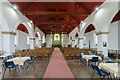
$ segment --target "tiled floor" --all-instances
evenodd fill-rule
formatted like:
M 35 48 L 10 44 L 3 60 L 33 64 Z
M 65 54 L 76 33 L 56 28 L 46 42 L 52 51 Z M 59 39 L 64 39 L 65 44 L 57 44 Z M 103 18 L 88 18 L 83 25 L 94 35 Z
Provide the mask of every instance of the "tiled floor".
M 17 72 L 14 77 L 13 76 L 13 72 L 9 72 L 9 71 L 8 69 L 5 75 L 5 78 L 38 78 L 42 78 L 46 69 L 47 65 L 49 61 L 49 59 L 39 60 L 37 59 L 35 62 L 36 66 L 35 70 L 32 66 L 30 67 L 29 68 L 26 72 L 25 67 L 25 65 L 23 69 L 21 69 L 21 72 Z M 77 78 L 91 78 L 91 76 L 93 72 L 92 68 L 90 67 L 88 67 L 88 68 L 77 60 L 67 60 L 66 63 L 67 61 L 68 65 L 73 73 L 74 77 Z M 100 77 L 96 74 L 93 76 L 96 78 Z
M 65 61 L 69 64 L 68 65 L 73 73 L 75 78 L 91 78 L 93 71 L 91 67 L 92 66 L 85 67 L 87 66 L 78 60 L 67 60 Z M 94 78 L 98 78 L 100 77 L 96 74 L 95 73 Z
M 35 63 L 36 67 L 35 70 L 31 64 L 27 71 L 26 70 L 26 66 L 24 66 L 21 70 L 20 68 L 20 73 L 18 70 L 16 73 L 14 77 L 13 76 L 13 72 L 14 68 L 10 73 L 8 68 L 5 74 L 5 77 L 3 78 L 42 78 L 48 64 L 49 60 L 50 59 L 46 59 L 40 60 L 36 59 Z

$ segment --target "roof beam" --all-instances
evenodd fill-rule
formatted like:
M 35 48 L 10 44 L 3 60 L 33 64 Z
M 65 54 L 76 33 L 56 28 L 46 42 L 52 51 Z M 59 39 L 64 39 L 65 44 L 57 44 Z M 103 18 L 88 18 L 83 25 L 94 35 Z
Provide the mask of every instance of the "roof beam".
M 25 15 L 79 15 L 84 16 L 87 15 L 85 16 L 89 15 L 89 14 L 78 12 L 50 12 L 38 11 L 23 11 L 22 13 Z
M 77 18 L 73 16 L 70 16 L 71 18 L 75 20 L 78 24 L 80 24 L 80 20 Z
M 89 8 L 85 6 L 82 2 L 77 2 L 77 3 L 79 6 L 80 7 L 84 9 L 89 15 L 90 13 L 91 12 Z M 79 8 L 78 7 L 78 9 L 79 9 Z
M 78 23 L 66 22 L 35 22 L 35 24 L 65 24 L 63 25 L 72 24 L 78 24 Z
M 27 10 L 28 8 L 32 6 L 35 2 L 29 2 L 23 9 L 23 11 Z
M 58 29 L 56 30 L 61 29 L 67 29 L 65 28 L 69 29 L 73 29 L 71 28 L 69 28 L 65 27 L 67 28 L 63 27 L 53 27 L 55 28 L 51 27 L 53 28 L 49 27 L 41 27 L 43 28 L 39 27 L 41 29 L 49 29 L 53 30 Z
M 72 26 L 73 30 L 74 28 L 75 27 L 71 24 L 68 25 Z M 65 23 L 66 22 L 68 21 L 64 19 Z

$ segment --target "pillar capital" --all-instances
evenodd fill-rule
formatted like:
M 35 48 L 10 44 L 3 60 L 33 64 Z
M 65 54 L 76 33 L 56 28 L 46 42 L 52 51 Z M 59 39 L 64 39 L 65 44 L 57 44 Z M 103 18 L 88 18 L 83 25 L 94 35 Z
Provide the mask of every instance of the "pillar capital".
M 5 31 L 1 33 L 4 34 L 16 35 L 16 32 L 13 32 Z
M 35 38 L 30 38 L 30 40 L 35 40 Z
M 85 39 L 83 38 L 77 38 L 80 40 Z
M 109 32 L 100 32 L 96 33 L 96 35 L 107 34 L 109 34 Z
M 71 40 L 74 41 L 76 40 Z
M 43 40 L 38 40 L 41 41 Z

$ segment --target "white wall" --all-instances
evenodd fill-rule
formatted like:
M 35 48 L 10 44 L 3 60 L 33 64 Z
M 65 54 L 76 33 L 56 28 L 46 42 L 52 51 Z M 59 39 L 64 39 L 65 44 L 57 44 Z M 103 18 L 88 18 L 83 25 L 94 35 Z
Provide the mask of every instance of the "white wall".
M 77 32 L 78 34 L 78 28 L 77 26 L 74 30 L 69 33 L 69 40 L 72 36 L 72 40 L 75 40 L 75 36 Z
M 120 27 L 118 24 L 118 21 L 115 22 L 110 24 L 108 38 L 108 43 L 107 46 L 108 44 L 108 49 L 118 50 L 118 25 Z M 96 43 L 97 45 L 97 39 L 95 38 L 97 38 L 95 33 L 96 32 L 92 31 L 87 33 L 86 34 L 84 41 L 84 44 L 87 44 L 83 46 L 85 47 L 83 48 L 89 48 L 89 41 L 90 39 L 91 48 L 97 48 Z
M 52 45 L 52 34 L 46 34 L 46 47 L 51 47 Z
M 96 29 L 97 32 L 100 32 L 98 31 L 103 32 L 108 32 L 108 29 L 110 24 L 112 20 L 119 10 L 118 7 L 118 1 L 120 0 L 114 0 L 115 1 L 117 2 L 108 2 L 106 2 L 110 0 L 108 0 L 106 0 L 103 4 L 98 7 L 100 8 L 99 11 L 96 11 L 96 10 L 88 17 L 84 20 L 84 24 L 81 26 L 80 27 L 80 32 L 81 30 L 80 34 L 81 32 L 81 37 L 84 36 L 85 29 L 91 24 L 93 24 Z M 112 1 L 113 1 L 113 0 L 111 0 Z
M 90 48 L 97 48 L 96 43 L 96 37 L 97 39 L 95 32 L 96 31 L 92 31 L 87 33 L 86 34 L 84 41 L 84 44 L 87 44 L 83 46 L 85 47 L 83 48 L 89 48 L 89 40 L 90 42 Z
M 118 21 L 115 22 L 110 24 L 108 38 L 108 49 L 111 49 L 118 50 Z
M 118 48 L 120 51 L 120 35 L 118 35 Z M 118 34 L 120 34 L 120 19 L 118 22 Z
M 16 49 L 28 49 L 29 47 L 27 44 L 27 38 L 28 34 L 24 32 L 20 31 L 17 30 L 17 36 L 16 34 L 17 38 L 17 44 Z
M 1 24 L 0 26 L 0 52 L 2 49 L 2 37 L 1 28 Z
M 67 48 L 69 41 L 69 39 L 67 34 L 62 34 L 62 45 L 65 45 Z
M 36 47 L 40 47 L 40 45 L 39 38 L 37 37 L 35 37 L 35 45 Z

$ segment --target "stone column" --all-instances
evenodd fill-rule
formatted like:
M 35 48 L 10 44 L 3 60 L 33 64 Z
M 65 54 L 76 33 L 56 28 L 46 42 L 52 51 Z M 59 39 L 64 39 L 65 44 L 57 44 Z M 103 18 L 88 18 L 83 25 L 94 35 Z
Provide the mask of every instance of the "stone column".
M 82 49 L 83 49 L 83 38 L 78 38 L 79 42 L 79 48 Z
M 96 33 L 98 39 L 97 40 L 97 49 L 98 53 L 100 51 L 102 51 L 102 54 L 106 57 L 108 57 L 108 33 L 110 32 L 98 32 L 100 33 Z
M 30 38 L 30 49 L 34 49 L 35 45 L 35 38 Z
M 39 40 L 39 46 L 41 49 L 42 45 L 42 40 Z
M 2 47 L 2 50 L 5 52 L 4 55 L 5 56 L 12 54 L 12 52 L 15 52 L 15 37 L 16 33 L 14 32 L 8 32 L 4 31 L 3 33 L 2 31 L 2 45 L 1 43 Z
M 75 47 L 75 40 L 72 40 L 72 47 Z

